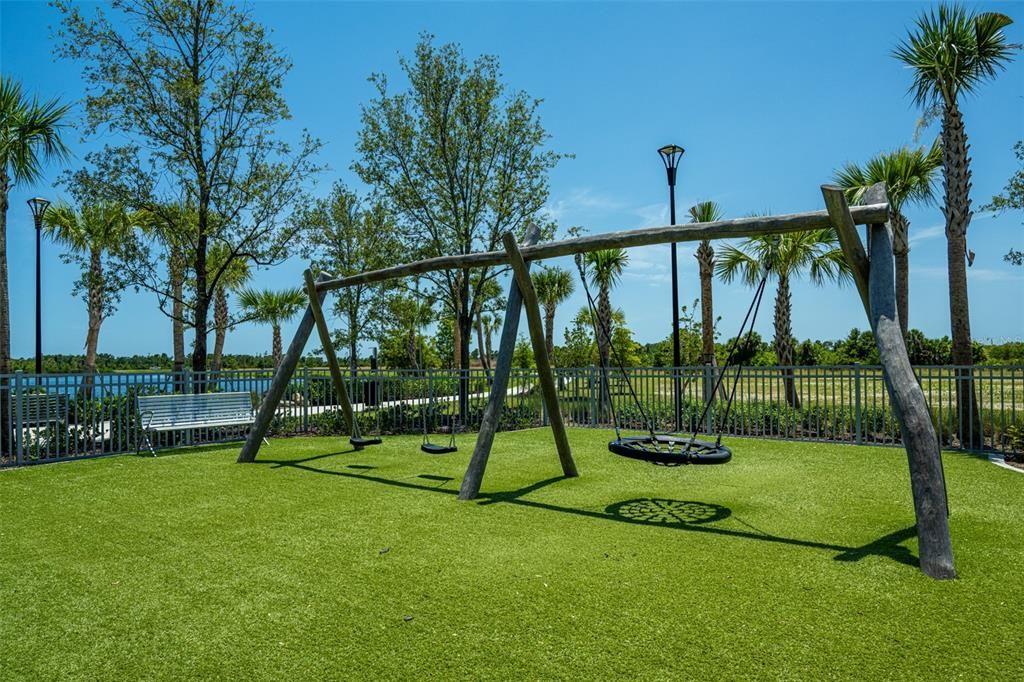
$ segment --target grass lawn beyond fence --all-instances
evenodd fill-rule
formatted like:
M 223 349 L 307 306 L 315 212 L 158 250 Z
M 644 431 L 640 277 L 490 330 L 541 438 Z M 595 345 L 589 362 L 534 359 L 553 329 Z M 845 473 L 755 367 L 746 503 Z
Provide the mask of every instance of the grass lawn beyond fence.
M 1019 585 L 1024 551 L 1024 476 L 969 455 L 944 453 L 959 580 L 935 582 L 918 572 L 906 457 L 900 449 L 733 439 L 734 461 L 724 466 L 663 468 L 618 458 L 606 452 L 607 432 L 577 429 L 569 433 L 582 477 L 562 480 L 548 430 L 498 434 L 481 499 L 461 504 L 454 496 L 473 445 L 468 435 L 457 454 L 437 459 L 419 453 L 417 437 L 396 437 L 375 448 L 353 453 L 342 438 L 274 439 L 254 465 L 234 465 L 238 444 L 163 453 L 159 458 L 126 456 L 0 471 L 0 678 L 13 679 L 563 679 L 803 678 L 879 679 L 1024 679 L 1019 646 L 1024 599 Z

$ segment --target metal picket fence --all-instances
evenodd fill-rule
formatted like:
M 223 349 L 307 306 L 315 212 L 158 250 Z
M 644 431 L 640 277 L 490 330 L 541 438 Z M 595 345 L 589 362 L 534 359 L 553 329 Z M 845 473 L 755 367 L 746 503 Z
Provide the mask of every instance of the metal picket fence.
M 713 391 L 720 370 L 709 366 L 612 370 L 606 383 L 597 367 L 556 370 L 561 412 L 570 426 L 611 429 L 614 414 L 627 431 L 643 431 L 648 420 L 657 431 L 722 432 L 728 435 L 862 444 L 899 445 L 899 429 L 888 399 L 880 366 L 759 367 L 730 368 L 721 379 L 721 389 Z M 136 402 L 139 395 L 217 391 L 249 392 L 255 410 L 270 384 L 272 370 L 233 370 L 214 373 L 133 372 L 98 374 L 0 374 L 0 467 L 136 452 L 141 444 L 141 425 Z M 433 370 L 360 370 L 348 376 L 347 389 L 364 433 L 397 434 L 476 431 L 483 413 L 490 385 L 490 372 L 479 368 L 467 371 Z M 928 400 L 943 447 L 1024 454 L 1024 366 L 920 366 L 915 370 Z M 343 422 L 327 369 L 299 368 L 290 384 L 272 427 L 272 435 L 342 434 Z M 509 430 L 541 426 L 547 423 L 535 370 L 515 369 L 511 377 L 500 429 Z M 152 440 L 157 448 L 220 443 L 244 437 L 244 427 L 192 429 L 159 434 Z M 977 400 L 965 402 L 968 415 L 963 414 L 956 396 L 958 385 L 973 389 Z M 735 382 L 736 398 L 727 414 L 725 397 Z M 459 403 L 459 382 L 466 383 L 465 405 Z M 677 408 L 673 388 L 678 381 L 681 390 Z M 703 410 L 713 392 L 710 410 Z

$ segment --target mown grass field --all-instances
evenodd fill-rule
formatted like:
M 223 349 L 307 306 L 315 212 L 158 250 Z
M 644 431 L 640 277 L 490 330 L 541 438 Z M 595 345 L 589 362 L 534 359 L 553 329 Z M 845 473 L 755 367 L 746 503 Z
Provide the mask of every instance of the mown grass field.
M 343 438 L 274 439 L 254 465 L 234 465 L 238 445 L 168 452 L 157 458 L 127 456 L 0 471 L 0 676 L 4 679 L 573 679 L 1020 679 L 1024 674 L 1018 643 L 1024 599 L 1018 586 L 1024 547 L 1024 476 L 967 455 L 945 454 L 959 579 L 935 582 L 918 572 L 905 454 L 897 449 L 736 439 L 733 463 L 718 467 L 660 468 L 614 457 L 604 449 L 608 434 L 586 429 L 570 433 L 582 477 L 563 480 L 546 429 L 499 434 L 480 500 L 460 503 L 454 497 L 473 444 L 463 437 L 459 453 L 436 459 L 419 453 L 417 437 L 396 437 L 375 448 L 353 453 Z

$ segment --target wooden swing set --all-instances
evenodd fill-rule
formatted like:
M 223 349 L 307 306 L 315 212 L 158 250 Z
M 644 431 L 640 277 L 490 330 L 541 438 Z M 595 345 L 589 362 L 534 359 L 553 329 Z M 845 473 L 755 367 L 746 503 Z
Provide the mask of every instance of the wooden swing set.
M 956 577 L 948 521 L 948 507 L 938 439 L 924 395 L 913 372 L 898 321 L 895 296 L 892 234 L 888 225 L 890 208 L 883 183 L 869 189 L 859 206 L 850 207 L 842 189 L 825 184 L 821 189 L 827 210 L 775 216 L 767 216 L 620 231 L 538 244 L 539 229 L 531 224 L 520 244 L 510 232 L 503 235 L 504 250 L 438 257 L 339 278 L 322 273 L 315 279 L 308 269 L 304 275 L 310 303 L 263 400 L 237 461 L 241 464 L 254 461 L 315 325 L 323 347 L 335 390 L 354 448 L 373 443 L 361 437 L 322 309 L 327 294 L 336 289 L 445 270 L 508 264 L 513 274 L 490 393 L 470 462 L 460 487 L 459 500 L 471 500 L 478 495 L 507 392 L 521 309 L 525 309 L 542 395 L 561 469 L 566 477 L 578 476 L 558 403 L 555 381 L 545 344 L 540 307 L 530 274 L 530 262 L 599 250 L 711 239 L 732 239 L 834 227 L 872 329 L 884 371 L 885 381 L 907 453 L 919 542 L 920 570 L 937 580 Z M 869 252 L 865 250 L 857 226 L 866 225 Z

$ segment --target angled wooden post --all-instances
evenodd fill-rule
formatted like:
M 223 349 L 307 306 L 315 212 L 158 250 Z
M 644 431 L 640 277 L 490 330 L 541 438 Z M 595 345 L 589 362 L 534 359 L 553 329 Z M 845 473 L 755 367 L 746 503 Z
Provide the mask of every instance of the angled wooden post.
M 899 423 L 908 458 L 919 542 L 920 567 L 925 574 L 938 579 L 951 579 L 956 577 L 948 519 L 947 499 L 939 443 L 925 397 L 911 366 L 897 312 L 892 234 L 887 223 L 869 224 L 870 248 L 869 294 L 872 326 L 893 408 Z M 868 190 L 864 201 L 886 201 L 885 184 L 878 184 Z
M 351 404 L 336 355 L 333 344 L 319 298 L 316 294 L 314 277 L 310 269 L 305 269 L 304 274 L 304 279 L 315 323 L 324 351 L 333 385 L 342 409 L 348 433 L 352 436 L 358 436 L 358 423 Z M 355 445 L 355 449 L 360 450 L 361 446 Z
M 508 386 L 512 363 L 512 358 L 517 338 L 522 298 L 519 288 L 513 279 L 508 295 L 506 310 L 502 327 L 497 359 L 493 374 L 493 380 L 487 405 L 484 412 L 471 459 L 460 487 L 458 498 L 462 500 L 474 499 L 479 493 L 495 434 L 498 427 Z M 523 241 L 524 247 L 534 244 L 539 240 L 540 232 L 536 225 L 530 224 Z
M 543 397 L 560 462 L 565 476 L 572 477 L 578 476 L 578 472 L 572 456 L 558 400 L 556 385 L 547 351 L 545 338 L 538 300 L 526 263 L 523 258 L 513 235 L 507 232 L 503 236 L 503 241 L 515 279 L 523 299 L 523 304 L 526 315 Z
M 870 317 L 871 313 L 870 309 L 868 285 L 869 273 L 869 262 L 860 238 L 843 189 L 835 186 L 822 185 L 821 189 L 829 216 L 836 232 L 866 313 Z
M 899 322 L 896 305 L 892 236 L 887 223 L 873 223 L 868 225 L 870 260 L 866 255 L 842 190 L 823 185 L 822 193 L 864 302 L 883 366 L 883 375 L 907 454 L 919 541 L 919 564 L 925 574 L 938 579 L 950 579 L 956 577 L 948 521 L 946 492 L 938 440 L 924 394 L 913 372 Z M 885 203 L 887 199 L 884 184 L 879 183 L 868 190 L 864 198 L 868 203 Z
M 302 319 L 265 396 L 258 409 L 255 420 L 237 459 L 237 463 L 246 463 L 254 461 L 263 440 L 275 415 L 279 403 L 294 373 L 314 325 L 312 306 L 308 306 Z M 319 291 L 315 299 L 321 304 L 326 295 L 326 291 Z M 322 282 L 331 278 L 322 272 L 317 281 Z

